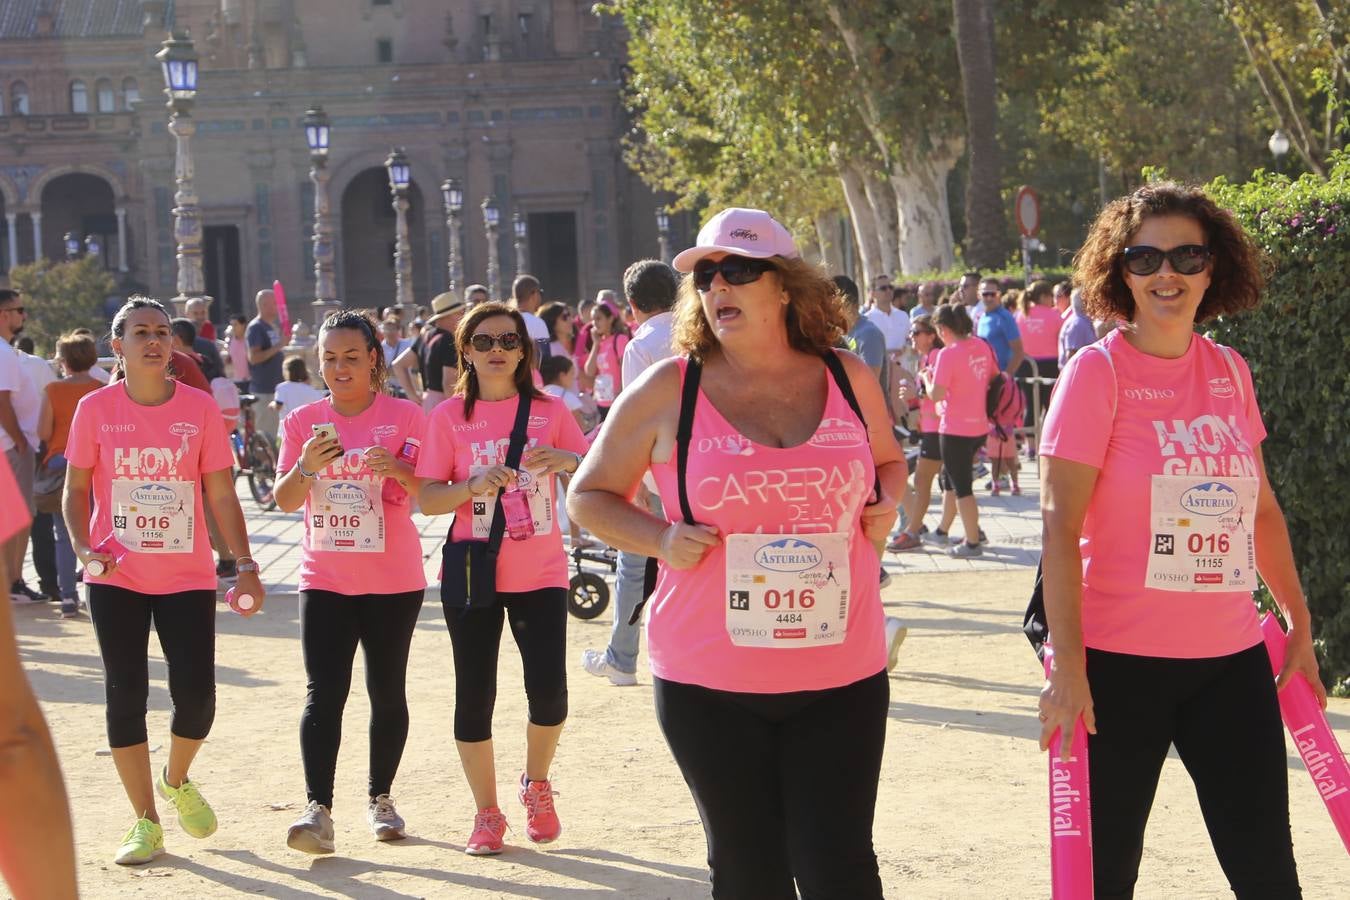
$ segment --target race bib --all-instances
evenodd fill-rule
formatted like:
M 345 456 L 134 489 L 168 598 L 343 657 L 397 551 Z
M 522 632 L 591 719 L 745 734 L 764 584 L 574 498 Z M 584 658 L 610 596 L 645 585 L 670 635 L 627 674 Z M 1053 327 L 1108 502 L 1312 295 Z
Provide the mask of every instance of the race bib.
M 596 375 L 593 386 L 593 392 L 596 402 L 607 405 L 612 404 L 616 396 L 614 375 L 601 373 Z
M 369 481 L 317 478 L 311 486 L 309 510 L 310 514 L 309 545 L 313 551 L 383 552 L 385 548 L 385 521 L 381 491 L 384 479 Z
M 189 553 L 193 551 L 196 492 L 196 482 L 173 480 L 146 482 L 130 479 L 115 479 L 112 483 L 112 515 L 114 535 L 121 544 L 133 552 L 154 553 Z
M 543 470 L 519 469 L 517 487 L 527 496 L 536 536 L 553 533 L 556 513 L 552 497 L 552 476 L 540 476 Z M 472 537 L 476 540 L 488 540 L 496 501 L 496 493 L 483 496 L 471 498 L 472 520 Z M 490 466 L 470 466 L 470 478 L 489 470 Z
M 1178 592 L 1216 592 L 1251 591 L 1257 586 L 1254 542 L 1256 507 L 1259 484 L 1257 478 L 1178 475 L 1152 475 L 1150 518 L 1152 528 L 1151 543 L 1145 587 Z
M 732 534 L 726 539 L 726 580 L 728 595 L 726 630 L 734 646 L 791 649 L 840 644 L 846 636 L 850 582 L 848 536 L 840 532 L 802 536 L 774 534 Z

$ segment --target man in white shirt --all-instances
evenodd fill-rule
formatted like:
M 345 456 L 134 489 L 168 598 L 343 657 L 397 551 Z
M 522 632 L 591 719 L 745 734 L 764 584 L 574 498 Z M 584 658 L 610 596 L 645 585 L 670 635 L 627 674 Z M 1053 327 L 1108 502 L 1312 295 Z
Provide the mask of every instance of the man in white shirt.
M 35 513 L 34 494 L 35 453 L 39 443 L 37 432 L 41 399 L 19 352 L 10 344 L 23 328 L 28 314 L 22 297 L 16 290 L 0 290 L 0 444 L 27 508 L 29 521 Z M 13 580 L 11 596 L 18 599 L 43 600 L 42 595 L 23 584 L 21 572 L 30 533 L 30 524 L 25 524 L 4 543 L 5 562 Z
M 887 383 L 883 385 L 894 420 L 900 421 L 905 411 L 898 398 L 898 386 L 902 371 L 909 371 L 912 367 L 904 357 L 909 344 L 910 317 L 906 312 L 893 304 L 893 289 L 888 275 L 873 276 L 871 286 L 872 308 L 865 313 L 866 317 L 881 331 L 885 339 L 888 360 L 887 373 Z
M 958 286 L 958 299 L 960 304 L 965 307 L 974 325 L 984 313 L 984 308 L 979 295 L 979 284 L 982 279 L 979 271 L 972 270 L 963 274 Z
M 621 367 L 622 386 L 627 388 L 650 367 L 672 355 L 671 340 L 672 313 L 678 282 L 674 271 L 663 262 L 649 258 L 632 264 L 624 273 L 624 293 L 638 326 L 624 351 Z M 650 561 L 647 556 L 621 551 L 618 557 L 617 582 L 614 618 L 609 645 L 604 651 L 590 649 L 583 651 L 582 666 L 589 674 L 607 678 L 615 685 L 635 685 L 641 622 L 630 623 L 634 611 L 645 598 L 645 580 Z M 662 515 L 660 500 L 648 473 L 636 499 L 657 515 Z
M 516 307 L 524 320 L 527 332 L 536 345 L 535 364 L 536 369 L 543 358 L 550 354 L 551 339 L 548 327 L 536 313 L 542 302 L 542 290 L 539 280 L 533 275 L 523 274 L 516 277 L 512 286 L 512 292 Z

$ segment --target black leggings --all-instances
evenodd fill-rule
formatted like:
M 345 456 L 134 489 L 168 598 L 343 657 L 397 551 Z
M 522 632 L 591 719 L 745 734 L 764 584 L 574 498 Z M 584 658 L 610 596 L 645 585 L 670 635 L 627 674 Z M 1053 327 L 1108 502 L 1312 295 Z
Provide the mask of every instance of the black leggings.
M 963 436 L 947 434 L 940 434 L 939 438 L 943 465 L 948 479 L 958 499 L 971 496 L 973 492 L 973 465 L 975 456 L 978 450 L 986 441 L 986 436 Z
M 462 612 L 459 608 L 444 609 L 454 656 L 456 695 L 454 734 L 457 741 L 478 742 L 491 739 L 497 686 L 497 667 L 504 612 L 521 655 L 530 723 L 546 727 L 564 723 L 569 709 L 565 665 L 567 610 L 565 588 L 545 588 L 525 593 L 499 593 L 493 606 Z
M 195 741 L 207 737 L 215 715 L 215 686 L 214 669 L 216 597 L 214 591 L 202 590 L 159 595 L 144 594 L 111 585 L 89 584 L 89 609 L 105 671 L 106 721 L 110 748 L 133 747 L 147 742 L 146 716 L 149 692 L 148 643 L 152 620 L 167 664 L 169 693 L 172 703 L 171 734 Z
M 406 742 L 409 725 L 405 686 L 410 643 L 423 600 L 423 590 L 391 595 L 346 595 L 320 590 L 301 591 L 299 607 L 303 656 L 308 681 L 306 702 L 300 721 L 300 741 L 308 798 L 332 809 L 335 771 L 340 746 L 343 712 L 350 690 L 354 657 L 358 642 L 363 650 L 371 717 L 369 729 L 369 795 L 373 797 L 390 792 Z
M 1288 900 L 1301 897 L 1291 843 L 1285 742 L 1269 659 L 1263 643 L 1225 657 L 1190 659 L 1145 657 L 1087 649 L 1086 662 L 1098 733 L 1089 737 L 1090 788 L 1096 897 L 1102 900 L 1132 897 L 1142 853 L 1145 829 L 1163 762 L 1173 744 L 1192 779 L 1215 852 L 1238 900 Z
M 796 900 L 799 890 L 802 900 L 871 900 L 882 897 L 882 886 L 871 838 L 889 702 L 889 683 L 885 670 L 852 684 L 828 690 L 770 694 L 733 693 L 653 678 L 657 719 L 699 810 L 706 836 L 713 897 L 719 900 Z
M 1033 385 L 1023 380 L 1032 377 L 1031 359 L 1024 359 L 1014 376 L 1018 381 L 1024 400 L 1025 408 L 1023 425 L 1032 426 L 1035 410 L 1033 399 L 1033 387 L 1039 397 L 1040 413 L 1043 420 L 1047 412 L 1052 385 L 1048 384 Z M 1057 378 L 1059 371 L 1057 358 L 1036 358 L 1037 375 L 1042 378 Z

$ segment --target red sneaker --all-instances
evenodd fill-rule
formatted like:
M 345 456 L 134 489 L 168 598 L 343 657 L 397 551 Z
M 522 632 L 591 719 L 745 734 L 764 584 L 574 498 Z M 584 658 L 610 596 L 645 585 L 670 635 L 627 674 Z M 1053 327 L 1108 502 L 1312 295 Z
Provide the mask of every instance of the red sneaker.
M 560 836 L 562 827 L 554 807 L 553 799 L 555 793 L 549 780 L 531 781 L 522 773 L 519 798 L 527 813 L 526 836 L 535 843 L 550 843 Z
M 473 831 L 465 847 L 465 852 L 470 855 L 494 855 L 502 852 L 504 835 L 507 828 L 506 818 L 497 807 L 488 807 L 479 811 L 475 817 Z

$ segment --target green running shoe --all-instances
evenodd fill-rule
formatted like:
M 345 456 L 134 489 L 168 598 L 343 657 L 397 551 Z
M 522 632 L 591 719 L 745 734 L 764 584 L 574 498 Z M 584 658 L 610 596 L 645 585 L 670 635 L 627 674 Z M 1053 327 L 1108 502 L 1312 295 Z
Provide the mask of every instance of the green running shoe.
M 115 863 L 121 865 L 134 865 L 145 864 L 164 854 L 163 830 L 160 825 L 145 818 L 140 818 L 132 827 L 124 837 L 115 857 Z
M 179 788 L 171 787 L 167 782 L 167 766 L 161 770 L 156 785 L 158 793 L 174 806 L 178 814 L 178 821 L 183 830 L 195 838 L 205 838 L 214 833 L 217 827 L 217 819 L 211 807 L 201 795 L 194 782 L 186 779 Z

